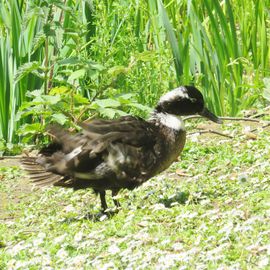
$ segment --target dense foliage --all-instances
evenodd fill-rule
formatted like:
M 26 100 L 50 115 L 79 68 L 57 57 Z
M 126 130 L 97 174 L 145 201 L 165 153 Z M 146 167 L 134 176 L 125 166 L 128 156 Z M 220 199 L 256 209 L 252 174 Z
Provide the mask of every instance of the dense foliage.
M 0 135 L 4 144 L 19 141 L 19 135 L 24 135 L 24 142 L 42 135 L 46 124 L 53 121 L 74 126 L 79 121 L 91 118 L 97 114 L 110 118 L 132 112 L 146 115 L 148 107 L 141 105 L 153 106 L 159 96 L 167 90 L 182 84 L 195 84 L 203 91 L 209 107 L 219 115 L 234 115 L 262 100 L 263 78 L 269 77 L 269 52 L 270 24 L 269 11 L 270 1 L 246 1 L 227 0 L 183 1 L 151 0 L 147 1 L 135 0 L 130 1 L 96 0 L 79 1 L 71 0 L 62 1 L 58 0 L 35 1 L 31 0 L 3 0 L 0 4 L 0 28 L 1 34 L 0 49 Z

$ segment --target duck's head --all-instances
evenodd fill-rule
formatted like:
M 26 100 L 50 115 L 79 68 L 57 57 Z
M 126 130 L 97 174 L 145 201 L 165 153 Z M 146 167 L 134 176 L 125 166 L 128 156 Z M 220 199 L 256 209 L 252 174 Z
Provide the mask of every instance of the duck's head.
M 209 111 L 205 106 L 203 96 L 200 91 L 196 88 L 192 86 L 181 86 L 167 93 L 161 97 L 155 109 L 157 113 L 158 112 L 166 113 L 176 115 L 182 116 L 183 115 L 187 115 L 198 114 L 207 118 L 217 123 L 222 123 L 222 120 Z

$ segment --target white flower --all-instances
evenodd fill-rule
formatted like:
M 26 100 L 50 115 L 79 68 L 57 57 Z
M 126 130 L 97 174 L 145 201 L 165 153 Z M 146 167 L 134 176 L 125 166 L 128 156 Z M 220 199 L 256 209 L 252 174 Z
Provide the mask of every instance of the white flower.
M 168 239 L 163 240 L 160 244 L 162 245 L 166 245 L 170 243 L 171 241 Z
M 46 233 L 42 232 L 40 232 L 37 236 L 37 238 L 43 239 L 46 238 Z
M 74 241 L 77 242 L 78 242 L 82 241 L 83 237 L 83 232 L 78 232 L 74 237 Z
M 113 262 L 110 262 L 105 264 L 104 263 L 103 267 L 100 268 L 100 270 L 102 270 L 113 269 L 111 268 L 115 269 L 115 266 Z
M 264 257 L 263 259 L 259 261 L 258 265 L 260 268 L 267 269 L 264 267 L 269 266 L 269 258 L 268 257 Z
M 37 238 L 33 240 L 33 246 L 36 246 L 34 247 L 38 246 L 43 243 L 44 239 L 42 238 Z
M 65 239 L 67 235 L 66 233 L 54 239 L 53 243 L 55 244 L 59 244 L 63 242 Z
M 7 266 L 8 269 L 14 269 L 14 265 L 15 266 L 17 260 L 13 259 L 12 259 L 8 261 Z
M 100 218 L 100 220 L 101 222 L 109 218 L 108 217 L 107 215 L 102 215 Z
M 76 256 L 72 258 L 71 257 L 71 261 L 72 265 L 79 267 L 77 266 L 83 266 L 85 264 L 87 257 L 87 255 L 78 255 Z
M 58 251 L 56 254 L 56 256 L 62 259 L 66 259 L 64 258 L 68 257 L 68 252 L 64 249 L 63 248 L 59 250 Z
M 176 261 L 180 261 L 181 259 L 179 255 L 177 254 L 168 254 L 160 256 L 159 260 L 158 261 L 159 267 L 158 265 L 156 269 L 171 269 L 172 266 L 174 266 Z
M 230 234 L 232 230 L 234 225 L 233 224 L 233 223 L 229 221 L 225 226 L 218 231 L 219 234 L 226 233 L 224 234 L 228 235 Z
M 13 256 L 17 255 L 20 251 L 30 248 L 31 246 L 30 244 L 26 244 L 25 241 L 21 241 L 7 251 Z
M 53 268 L 50 268 L 51 260 L 51 259 L 50 255 L 46 254 L 43 254 L 42 257 L 42 264 L 43 268 L 41 269 L 45 269 L 45 267 L 49 267 L 47 268 L 48 270 L 51 269 Z
M 174 243 L 172 246 L 172 247 L 174 250 L 175 251 L 181 251 L 185 248 L 184 247 L 182 243 Z
M 108 249 L 108 252 L 114 255 L 115 254 L 119 253 L 120 252 L 120 248 L 115 244 L 111 245 Z
M 156 204 L 155 203 L 152 207 L 151 205 L 151 209 L 153 209 L 154 213 L 156 211 L 165 209 L 165 205 L 160 203 Z
M 64 211 L 68 213 L 71 212 L 75 212 L 76 209 L 71 205 L 69 205 L 65 207 L 64 210 Z
M 15 268 L 9 268 L 12 269 L 28 269 L 28 267 L 27 267 L 30 263 L 26 261 L 16 261 L 15 265 L 13 267 Z

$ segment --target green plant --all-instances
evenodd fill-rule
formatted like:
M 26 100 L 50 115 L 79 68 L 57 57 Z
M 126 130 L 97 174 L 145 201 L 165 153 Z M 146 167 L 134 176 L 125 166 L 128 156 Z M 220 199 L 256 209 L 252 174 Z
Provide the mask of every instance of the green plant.
M 57 123 L 61 125 L 66 125 L 70 127 L 77 128 L 77 124 L 83 121 L 88 121 L 97 116 L 111 119 L 117 116 L 123 116 L 127 114 L 126 112 L 130 110 L 148 112 L 151 110 L 146 106 L 142 105 L 137 102 L 134 94 L 125 94 L 119 95 L 113 99 L 108 98 L 106 99 L 98 99 L 91 102 L 80 94 L 75 92 L 74 90 L 64 86 L 52 88 L 51 90 L 47 95 L 43 94 L 43 90 L 37 90 L 26 93 L 32 100 L 23 104 L 17 114 L 17 120 L 31 116 L 32 123 L 26 123 L 18 129 L 18 135 L 23 135 L 22 139 L 22 143 L 26 143 L 34 139 L 40 141 L 44 138 L 44 133 L 47 125 L 53 123 Z
M 25 93 L 41 89 L 43 95 L 49 95 L 51 88 L 64 86 L 88 99 L 90 103 L 94 100 L 108 98 L 113 99 L 121 94 L 133 93 L 138 103 L 153 106 L 162 93 L 181 84 L 195 84 L 202 90 L 210 109 L 220 115 L 235 115 L 240 113 L 242 109 L 260 105 L 263 85 L 262 79 L 269 76 L 269 34 L 270 24 L 268 8 L 270 0 L 257 2 L 229 0 L 223 1 L 192 1 L 160 0 L 150 1 L 134 0 L 130 1 L 114 0 L 61 1 L 57 0 L 34 1 L 4 0 L 0 4 L 0 29 L 1 33 L 0 48 L 0 136 L 8 143 L 18 143 L 20 139 L 16 134 L 16 130 L 25 123 L 34 123 L 30 115 L 16 122 L 16 113 L 24 101 L 31 101 L 32 96 Z
M 13 134 L 19 125 L 15 120 L 15 115 L 20 105 L 25 99 L 25 94 L 28 89 L 34 89 L 41 86 L 41 80 L 32 76 L 21 80 L 16 84 L 14 80 L 14 76 L 19 66 L 26 62 L 43 59 L 42 49 L 37 48 L 32 55 L 32 47 L 35 33 L 40 32 L 38 14 L 31 15 L 30 8 L 32 7 L 28 7 L 28 13 L 25 9 L 24 1 L 17 0 L 19 1 L 2 1 L 0 4 L 0 30 L 1 34 L 0 45 L 0 116 L 0 136 L 7 142 L 17 141 Z
M 99 99 L 114 99 L 123 94 L 131 93 L 132 100 L 123 107 L 124 111 L 137 110 L 142 111 L 143 105 L 138 104 L 135 97 L 145 102 L 146 96 L 143 92 L 143 86 L 134 84 L 135 78 L 134 71 L 139 74 L 142 67 L 152 65 L 155 53 L 138 51 L 133 53 L 123 50 L 124 46 L 129 45 L 134 50 L 139 44 L 133 46 L 131 41 L 123 37 L 129 36 L 134 42 L 136 33 L 121 27 L 126 18 L 121 19 L 120 13 L 125 11 L 125 7 L 119 8 L 119 16 L 112 15 L 111 10 L 106 10 L 106 14 L 99 14 L 99 4 L 88 1 L 81 3 L 81 1 L 68 1 L 64 3 L 56 0 L 35 3 L 31 1 L 13 3 L 18 11 L 17 17 L 24 18 L 22 25 L 15 34 L 24 40 L 28 38 L 28 46 L 25 50 L 26 56 L 14 55 L 10 49 L 10 57 L 17 60 L 15 70 L 6 73 L 12 78 L 12 82 L 6 88 L 6 84 L 3 80 L 1 103 L 5 105 L 1 107 L 1 134 L 6 142 L 15 142 L 19 139 L 14 132 L 20 126 L 37 129 L 40 133 L 45 122 L 30 112 L 20 113 L 23 117 L 14 117 L 19 108 L 22 104 L 22 112 L 28 105 L 32 107 L 32 99 L 47 98 L 53 88 L 62 87 L 67 87 L 71 93 L 75 93 L 87 98 L 90 103 Z M 16 46 L 13 34 L 9 30 L 8 23 L 3 19 L 2 29 L 7 38 L 11 39 L 11 47 Z M 55 113 L 48 114 L 43 113 L 49 117 L 59 113 L 57 106 L 53 106 L 43 99 L 44 105 L 38 104 L 44 109 L 40 110 L 45 113 L 49 106 L 52 110 L 56 109 Z M 101 116 L 112 117 L 117 110 L 108 110 L 113 104 L 102 111 L 97 111 Z M 5 3 L 1 18 L 12 16 L 12 7 Z M 102 23 L 110 25 L 114 20 L 113 33 L 106 27 L 102 29 Z M 128 5 L 132 12 L 139 12 L 139 5 L 134 9 L 133 5 Z M 9 94 L 11 84 L 15 84 L 16 90 Z M 69 109 L 71 116 L 76 108 L 71 106 Z M 106 7 L 110 9 L 115 7 L 112 2 Z M 159 95 L 154 93 L 153 97 L 152 104 Z M 144 69 L 148 77 L 152 70 Z M 132 15 L 130 13 L 128 23 L 132 25 L 130 19 Z M 103 19 L 102 15 L 107 16 L 108 21 Z M 3 68 L 10 67 L 5 62 Z M 102 5 L 103 13 L 105 5 L 105 1 Z M 32 33 L 24 30 L 30 28 Z M 98 18 L 102 22 L 99 26 Z M 139 84 L 146 84 L 142 80 Z M 20 135 L 24 129 L 20 128 Z M 9 47 L 4 44 L 2 48 Z M 20 24 L 20 19 L 16 24 Z M 112 33 L 112 37 L 107 35 Z M 26 84 L 31 81 L 31 85 Z M 15 100 L 17 105 L 13 105 Z M 13 93 L 13 97 L 9 96 Z
M 149 1 L 149 8 L 156 33 L 160 36 L 166 35 L 174 56 L 175 67 L 179 84 L 194 83 L 201 86 L 210 108 L 220 115 L 236 115 L 243 109 L 252 106 L 261 94 L 262 78 L 266 75 L 269 68 L 269 16 L 267 12 L 267 3 L 252 1 L 250 5 L 244 2 L 232 1 L 228 0 L 221 2 L 217 0 L 213 1 L 187 1 L 181 2 L 156 0 L 158 1 Z M 159 42 L 164 44 L 164 39 L 159 38 Z

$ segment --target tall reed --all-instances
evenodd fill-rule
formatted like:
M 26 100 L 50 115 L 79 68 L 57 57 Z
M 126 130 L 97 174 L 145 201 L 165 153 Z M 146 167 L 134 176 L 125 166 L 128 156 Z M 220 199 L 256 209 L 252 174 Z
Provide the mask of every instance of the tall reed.
M 270 33 L 269 22 L 269 8 L 270 1 L 234 1 L 226 0 L 221 2 L 217 0 L 191 1 L 158 0 L 149 2 L 149 14 L 156 13 L 151 22 L 156 26 L 152 29 L 159 29 L 159 35 L 163 36 L 165 32 L 174 57 L 176 73 L 179 84 L 188 83 L 195 83 L 201 87 L 205 95 L 210 108 L 220 115 L 228 114 L 235 115 L 242 109 L 250 107 L 259 96 L 263 77 L 268 76 L 270 67 L 269 58 L 269 37 Z
M 7 142 L 14 142 L 14 134 L 17 128 L 22 123 L 16 122 L 16 113 L 19 107 L 26 98 L 26 94 L 27 90 L 31 90 L 40 87 L 42 81 L 38 78 L 29 75 L 29 78 L 23 78 L 17 82 L 15 80 L 15 75 L 20 66 L 31 61 L 38 61 L 42 59 L 42 50 L 36 50 L 32 55 L 32 48 L 34 41 L 35 35 L 40 29 L 40 19 L 36 13 L 30 11 L 31 7 L 22 0 L 14 0 L 10 1 L 2 1 L 0 4 L 0 16 L 2 24 L 1 30 L 0 51 L 0 108 L 0 136 Z
M 31 118 L 17 121 L 16 117 L 16 113 L 23 102 L 27 100 L 27 91 L 32 91 L 40 88 L 44 89 L 44 94 L 48 93 L 49 88 L 52 87 L 53 78 L 61 68 L 56 59 L 65 59 L 83 50 L 87 51 L 87 42 L 93 33 L 93 27 L 91 24 L 91 7 L 90 3 L 81 3 L 81 1 L 76 1 L 68 0 L 64 2 L 57 1 L 41 1 L 39 2 L 19 0 L 3 0 L 0 4 L 0 29 L 1 33 L 0 48 L 0 137 L 6 142 L 18 142 L 18 136 L 16 136 L 16 129 L 26 121 L 31 121 Z M 63 78 L 62 82 L 63 84 L 67 81 Z

